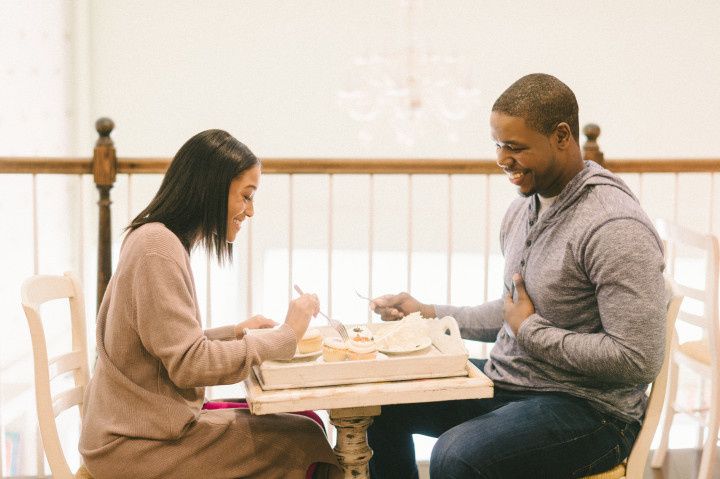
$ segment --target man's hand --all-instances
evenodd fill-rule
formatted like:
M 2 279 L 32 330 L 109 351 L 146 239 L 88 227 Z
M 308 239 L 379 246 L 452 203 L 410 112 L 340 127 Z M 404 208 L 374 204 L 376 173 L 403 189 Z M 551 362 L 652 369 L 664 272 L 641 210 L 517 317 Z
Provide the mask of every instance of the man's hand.
M 235 327 L 235 333 L 237 338 L 240 339 L 244 336 L 244 329 L 260 329 L 271 328 L 277 325 L 277 323 L 271 319 L 265 317 L 261 315 L 256 315 L 245 321 L 238 323 Z
M 434 306 L 421 303 L 413 297 L 407 293 L 403 292 L 395 295 L 389 294 L 381 296 L 372 300 L 370 304 L 370 309 L 375 313 L 380 315 L 383 321 L 393 321 L 398 320 L 411 313 L 419 311 L 423 317 L 430 318 L 436 317 Z
M 527 293 L 523 278 L 519 273 L 515 273 L 512 278 L 517 294 L 517 302 L 513 301 L 512 291 L 505 295 L 503 313 L 505 322 L 509 325 L 514 334 L 516 335 L 524 321 L 531 315 L 535 313 L 534 305 Z

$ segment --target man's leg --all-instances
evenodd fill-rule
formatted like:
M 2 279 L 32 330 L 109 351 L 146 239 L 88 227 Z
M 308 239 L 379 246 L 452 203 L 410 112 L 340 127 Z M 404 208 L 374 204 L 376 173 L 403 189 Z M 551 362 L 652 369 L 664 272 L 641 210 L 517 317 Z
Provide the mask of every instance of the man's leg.
M 368 441 L 373 453 L 370 463 L 370 471 L 372 479 L 412 479 L 418 475 L 412 434 L 421 434 L 433 437 L 437 437 L 457 425 L 500 406 L 492 399 L 480 399 L 476 400 L 467 400 L 382 406 L 380 416 L 375 417 L 368 431 Z
M 581 477 L 611 468 L 627 456 L 639 430 L 639 423 L 627 423 L 593 410 L 585 400 L 561 394 L 548 393 L 520 394 L 496 389 L 496 400 L 507 399 L 505 405 L 454 427 L 441 435 L 433 450 L 430 470 L 432 479 L 449 478 L 499 478 L 503 479 L 548 478 L 556 479 Z

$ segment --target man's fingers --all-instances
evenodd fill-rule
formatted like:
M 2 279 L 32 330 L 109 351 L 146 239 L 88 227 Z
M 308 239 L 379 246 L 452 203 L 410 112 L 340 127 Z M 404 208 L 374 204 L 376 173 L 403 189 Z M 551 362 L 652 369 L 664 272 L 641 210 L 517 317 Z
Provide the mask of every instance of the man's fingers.
M 396 306 L 397 301 L 396 298 L 397 295 L 390 294 L 386 294 L 373 299 L 370 303 L 370 309 L 377 314 L 380 314 L 381 316 L 385 315 L 387 310 L 391 309 L 395 309 L 394 306 Z
M 381 319 L 384 321 L 392 321 L 397 320 L 403 317 L 403 315 L 400 311 L 395 308 L 384 308 L 381 313 Z
M 510 295 L 509 291 L 504 297 L 504 305 L 506 308 L 514 304 L 513 297 L 511 293 Z
M 516 272 L 513 276 L 513 282 L 519 298 L 522 296 L 523 298 L 528 296 L 526 291 L 525 289 L 524 280 L 520 274 Z

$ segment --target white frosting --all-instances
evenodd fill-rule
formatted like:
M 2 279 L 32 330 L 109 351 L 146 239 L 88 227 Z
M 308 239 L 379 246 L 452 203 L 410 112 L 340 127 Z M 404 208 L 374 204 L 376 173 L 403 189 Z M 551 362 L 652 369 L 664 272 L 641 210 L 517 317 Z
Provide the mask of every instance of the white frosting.
M 374 352 L 377 350 L 376 346 L 374 341 L 365 341 L 359 342 L 351 340 L 349 346 L 349 350 L 355 353 L 360 354 L 364 354 Z
M 346 350 L 348 347 L 345 341 L 338 337 L 325 337 L 323 343 L 324 345 L 330 348 L 341 350 Z
M 378 332 L 378 336 L 381 347 L 391 349 L 405 349 L 414 344 L 418 344 L 430 336 L 430 327 L 437 318 L 430 319 L 422 317 L 419 312 L 415 312 L 406 316 L 402 319 L 388 324 L 384 329 Z

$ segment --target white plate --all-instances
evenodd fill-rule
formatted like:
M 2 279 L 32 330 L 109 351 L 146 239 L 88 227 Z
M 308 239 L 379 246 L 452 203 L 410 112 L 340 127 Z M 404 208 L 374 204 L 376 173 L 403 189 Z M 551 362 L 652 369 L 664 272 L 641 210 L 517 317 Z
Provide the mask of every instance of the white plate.
M 424 350 L 428 348 L 432 345 L 432 341 L 430 337 L 424 337 L 414 341 L 409 341 L 405 344 L 392 346 L 393 347 L 383 347 L 379 348 L 379 351 L 386 354 L 407 354 Z
M 317 350 L 319 351 L 315 351 L 307 353 L 300 353 L 296 352 L 292 359 L 286 360 L 278 360 L 283 362 L 296 361 L 309 361 L 316 358 L 322 354 L 322 350 Z

